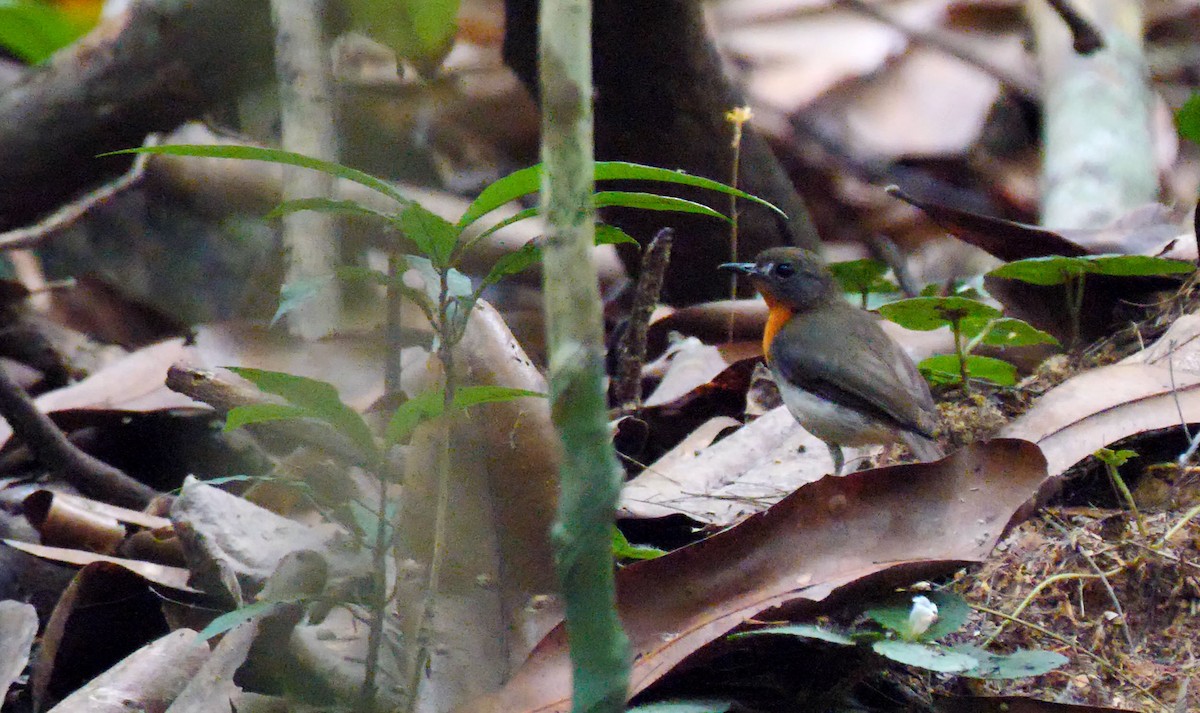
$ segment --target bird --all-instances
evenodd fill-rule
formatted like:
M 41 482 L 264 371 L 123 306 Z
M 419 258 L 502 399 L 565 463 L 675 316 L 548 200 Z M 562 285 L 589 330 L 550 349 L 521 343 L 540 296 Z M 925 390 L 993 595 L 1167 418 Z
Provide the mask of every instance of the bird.
M 841 447 L 904 442 L 921 461 L 937 460 L 945 455 L 933 435 L 939 419 L 928 385 L 906 353 L 881 328 L 873 316 L 847 302 L 832 273 L 815 252 L 795 247 L 776 247 L 760 252 L 753 263 L 724 263 L 719 269 L 745 274 L 770 308 L 761 347 L 784 403 L 796 421 L 827 445 L 834 462 L 834 474 L 840 474 L 845 463 Z

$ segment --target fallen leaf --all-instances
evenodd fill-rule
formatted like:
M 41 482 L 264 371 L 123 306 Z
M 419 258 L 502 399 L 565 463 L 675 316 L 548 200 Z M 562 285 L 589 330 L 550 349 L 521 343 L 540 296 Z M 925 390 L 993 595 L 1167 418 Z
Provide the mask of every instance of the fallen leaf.
M 769 609 L 799 607 L 821 601 L 840 588 L 887 575 L 927 576 L 985 558 L 1019 509 L 1033 497 L 1045 479 L 1045 462 L 1034 445 L 1012 439 L 971 445 L 940 462 L 898 466 L 823 479 L 798 490 L 773 507 L 707 539 L 664 556 L 627 567 L 618 573 L 618 605 L 634 654 L 630 694 L 640 692 L 693 652 Z M 503 690 L 458 709 L 478 713 L 514 713 L 566 711 L 570 708 L 570 666 L 564 628 L 560 625 L 539 646 Z

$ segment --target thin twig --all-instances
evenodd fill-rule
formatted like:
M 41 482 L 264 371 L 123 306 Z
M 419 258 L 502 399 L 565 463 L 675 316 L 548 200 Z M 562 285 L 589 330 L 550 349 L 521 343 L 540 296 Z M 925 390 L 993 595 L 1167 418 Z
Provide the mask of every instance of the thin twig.
M 1098 565 L 1095 560 L 1080 544 L 1070 531 L 1063 525 L 1049 516 L 1043 519 L 1051 526 L 1067 537 L 1075 551 L 1084 559 L 1093 570 L 1105 588 L 1113 605 L 1115 613 L 1121 618 L 1123 634 L 1131 655 L 1136 648 L 1130 629 L 1129 621 L 1124 611 L 1120 601 L 1106 574 Z
M 39 410 L 31 398 L 4 370 L 0 368 L 0 415 L 7 420 L 15 435 L 24 443 L 43 466 L 57 473 L 85 494 L 123 506 L 142 508 L 159 492 L 134 479 L 120 470 L 82 451 L 69 441 L 63 433 L 46 414 Z
M 73 224 L 96 206 L 108 201 L 116 195 L 137 184 L 144 177 L 148 154 L 137 154 L 129 170 L 117 178 L 65 204 L 33 225 L 0 232 L 0 250 L 11 250 L 31 248 Z M 160 142 L 157 134 L 150 134 L 146 139 L 142 146 L 155 146 Z
M 626 330 L 622 336 L 618 348 L 617 381 L 615 387 L 615 400 L 623 411 L 630 412 L 640 409 L 642 396 L 641 382 L 642 370 L 645 361 L 647 335 L 650 318 L 659 299 L 666 269 L 669 263 L 673 236 L 672 228 L 663 228 L 653 239 L 644 252 Z

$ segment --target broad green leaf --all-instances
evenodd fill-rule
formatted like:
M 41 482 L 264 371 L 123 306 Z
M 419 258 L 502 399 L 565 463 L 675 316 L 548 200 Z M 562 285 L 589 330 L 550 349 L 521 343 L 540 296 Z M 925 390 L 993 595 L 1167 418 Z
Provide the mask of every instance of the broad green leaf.
M 923 633 L 916 638 L 920 641 L 933 641 L 957 630 L 964 624 L 970 612 L 970 607 L 963 598 L 951 592 L 941 591 L 921 594 L 938 607 L 938 619 Z M 909 632 L 909 618 L 913 605 L 913 594 L 904 594 L 889 598 L 886 602 L 866 610 L 865 615 L 882 626 L 903 636 L 907 636 Z
M 595 207 L 625 207 L 645 210 L 666 211 L 699 214 L 719 219 L 727 223 L 733 222 L 727 216 L 701 203 L 676 197 L 640 192 L 616 191 L 601 191 L 594 194 Z
M 288 404 L 254 404 L 234 407 L 228 413 L 225 420 L 224 432 L 228 432 L 247 425 L 271 421 L 292 420 L 307 418 L 315 418 L 315 414 L 311 410 Z
M 1058 653 L 1041 650 L 1019 650 L 1007 655 L 990 653 L 980 648 L 968 645 L 955 645 L 950 650 L 975 658 L 978 662 L 978 666 L 960 673 L 966 677 L 985 679 L 1012 679 L 1042 675 L 1068 664 L 1070 659 Z
M 856 644 L 855 640 L 842 633 L 813 624 L 796 624 L 765 628 L 736 634 L 730 638 L 765 634 L 776 635 L 785 635 L 818 640 L 840 645 L 851 646 Z
M 1090 272 L 1098 272 L 1099 268 L 1092 262 L 1081 258 L 1057 256 L 1047 256 L 1010 262 L 988 273 L 988 276 L 1019 280 L 1027 283 L 1046 286 L 1062 284 Z
M 769 208 L 786 218 L 786 213 L 768 202 L 722 183 L 676 171 L 624 162 L 609 161 L 595 163 L 595 180 L 644 180 L 694 186 L 736 196 L 759 204 Z M 480 193 L 457 223 L 460 228 L 469 225 L 493 210 L 516 199 L 539 191 L 542 168 L 539 164 L 515 172 L 492 183 Z
M 0 45 L 22 60 L 31 64 L 41 63 L 58 50 L 70 44 L 81 35 L 82 28 L 75 24 L 59 9 L 43 2 L 32 2 L 28 0 L 0 0 Z
M 1196 266 L 1190 262 L 1165 258 L 1141 255 L 1099 255 L 1082 258 L 1097 266 L 1097 273 L 1112 276 L 1153 276 L 1175 274 L 1188 274 L 1196 271 Z
M 134 148 L 104 153 L 98 156 L 145 153 L 149 154 L 251 160 L 255 160 L 307 168 L 358 183 L 389 197 L 404 206 L 413 203 L 386 181 L 356 169 L 292 152 L 269 148 L 237 145 L 191 145 L 177 144 Z
M 890 268 L 882 261 L 871 259 L 860 259 L 849 261 L 832 263 L 828 266 L 841 286 L 844 292 L 859 294 L 866 293 L 886 293 L 899 291 L 898 285 L 884 278 Z
M 614 245 L 625 244 L 640 245 L 636 239 L 629 235 L 619 228 L 608 224 L 601 223 L 597 223 L 595 227 L 595 245 L 614 244 Z
M 418 67 L 424 76 L 430 76 L 452 47 L 457 31 L 456 18 L 459 4 L 458 0 L 352 0 L 348 5 L 355 28 L 367 34 L 396 53 L 397 57 L 408 60 Z
M 394 216 L 372 209 L 357 202 L 349 200 L 337 200 L 321 198 L 303 198 L 284 202 L 278 205 L 264 217 L 271 219 L 306 210 L 332 214 L 353 215 L 380 219 L 390 222 L 394 221 Z
M 214 637 L 227 632 L 238 625 L 270 612 L 277 604 L 286 603 L 295 603 L 305 601 L 307 597 L 286 598 L 281 600 L 269 600 L 257 601 L 219 616 L 214 619 L 203 629 L 197 635 L 197 640 L 206 641 Z
M 890 639 L 875 642 L 872 647 L 875 652 L 896 662 L 933 671 L 947 673 L 961 673 L 975 668 L 978 664 L 978 660 L 970 655 L 936 645 Z
M 504 255 L 495 262 L 483 281 L 483 286 L 495 284 L 504 278 L 522 272 L 538 262 L 541 258 L 541 250 L 536 242 L 530 241 L 522 246 L 519 250 Z
M 733 708 L 733 703 L 729 701 L 704 699 L 682 700 L 664 701 L 640 705 L 628 709 L 626 713 L 729 713 Z
M 481 404 L 502 402 L 529 397 L 538 397 L 545 398 L 546 394 L 534 391 L 510 387 L 481 385 L 479 386 L 467 386 L 459 388 L 455 393 L 453 403 L 455 409 L 465 409 Z
M 630 560 L 647 560 L 656 558 L 666 554 L 666 551 L 651 546 L 633 545 L 617 527 L 612 525 L 612 548 L 614 558 Z
M 1002 318 L 980 322 L 973 320 L 963 324 L 964 335 L 969 338 L 975 338 L 984 328 L 988 329 L 986 336 L 982 340 L 983 344 L 1000 347 L 1025 346 L 1040 344 L 1059 344 L 1058 340 L 1048 333 L 1038 329 L 1023 321 L 1015 318 Z
M 316 296 L 332 280 L 332 276 L 327 275 L 285 284 L 280 287 L 280 303 L 270 322 L 272 327 L 282 318 L 295 310 Z
M 385 442 L 389 447 L 406 441 L 420 424 L 438 418 L 444 411 L 444 396 L 441 389 L 429 389 L 401 404 L 392 415 L 385 433 Z
M 1195 143 L 1200 143 L 1200 92 L 1193 92 L 1175 116 L 1176 125 L 1181 136 Z
M 1001 386 L 1013 386 L 1016 382 L 1016 367 L 1007 361 L 978 355 L 968 355 L 966 359 L 968 378 L 986 380 Z M 956 384 L 961 382 L 958 355 L 938 355 L 924 359 L 918 365 L 919 370 L 934 384 Z
M 364 454 L 373 459 L 378 457 L 378 449 L 370 429 L 359 414 L 342 402 L 335 387 L 326 382 L 287 373 L 242 367 L 227 367 L 232 371 L 255 384 L 260 390 L 281 396 L 290 403 L 310 411 L 312 416 L 328 423 L 356 444 Z
M 979 301 L 962 297 L 917 297 L 898 301 L 880 306 L 879 313 L 887 319 L 909 329 L 927 331 L 950 325 L 955 321 L 976 320 L 987 321 L 1001 316 L 1001 312 L 997 309 Z
M 401 212 L 398 218 L 398 225 L 406 237 L 413 242 L 419 251 L 431 260 L 434 266 L 440 268 L 447 266 L 461 234 L 461 229 L 417 203 L 412 203 Z

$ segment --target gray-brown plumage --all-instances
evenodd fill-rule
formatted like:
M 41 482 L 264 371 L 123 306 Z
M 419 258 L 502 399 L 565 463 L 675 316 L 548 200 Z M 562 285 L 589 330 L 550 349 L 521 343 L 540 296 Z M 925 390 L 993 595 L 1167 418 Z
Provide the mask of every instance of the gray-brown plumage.
M 763 339 L 763 350 L 789 412 L 808 430 L 828 445 L 838 473 L 844 463 L 840 447 L 904 441 L 921 461 L 940 458 L 944 454 L 932 436 L 937 424 L 937 413 L 926 382 L 903 350 L 883 332 L 874 317 L 846 302 L 833 276 L 813 252 L 796 248 L 772 248 L 759 254 L 754 263 L 727 263 L 722 268 L 747 274 L 771 309 Z

